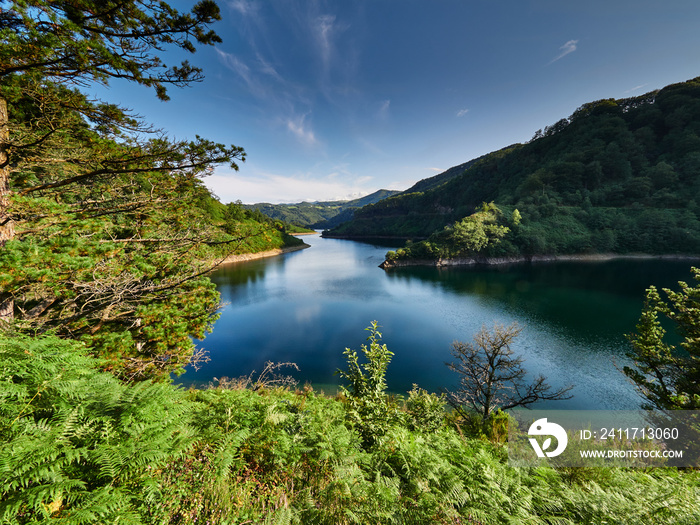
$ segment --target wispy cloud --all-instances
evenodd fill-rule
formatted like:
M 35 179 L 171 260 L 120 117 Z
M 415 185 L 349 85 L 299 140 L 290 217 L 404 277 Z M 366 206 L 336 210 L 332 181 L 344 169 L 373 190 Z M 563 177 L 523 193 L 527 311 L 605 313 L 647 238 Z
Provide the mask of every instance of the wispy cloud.
M 242 78 L 251 92 L 258 92 L 259 87 L 257 82 L 254 79 L 250 67 L 235 55 L 224 51 L 216 47 L 215 50 L 223 64 L 232 71 Z
M 568 40 L 564 45 L 560 47 L 560 53 L 553 59 L 548 63 L 551 64 L 559 60 L 565 56 L 577 50 L 577 45 L 579 41 L 577 40 Z
M 469 111 L 469 109 L 465 109 L 467 108 L 463 109 L 462 109 L 457 112 L 457 117 L 462 117 L 466 115 Z
M 309 146 L 314 146 L 318 144 L 318 142 L 313 131 L 306 122 L 306 115 L 292 119 L 287 119 L 287 129 L 303 144 Z
M 273 65 L 263 57 L 260 53 L 256 53 L 256 58 L 258 62 L 260 72 L 267 75 L 272 77 L 280 83 L 285 84 L 286 82 Z
M 382 119 L 386 119 L 389 115 L 391 101 L 392 100 L 388 99 L 381 103 L 378 113 L 379 118 Z
M 310 88 L 323 94 L 331 103 L 342 104 L 338 97 L 344 101 L 346 96 L 355 93 L 355 78 L 354 73 L 357 67 L 359 51 L 353 36 L 347 37 L 346 33 L 351 26 L 348 22 L 340 19 L 334 14 L 323 13 L 319 9 L 319 2 L 300 2 L 307 6 L 299 19 L 298 28 L 311 38 L 305 41 L 311 46 L 306 50 L 313 62 L 318 61 L 320 67 L 316 68 L 317 75 L 311 75 L 308 80 Z
M 288 94 L 295 91 L 295 87 L 283 78 L 272 64 L 263 57 L 260 53 L 256 53 L 255 58 L 246 62 L 238 56 L 215 48 L 221 62 L 230 70 L 239 76 L 244 82 L 249 92 L 257 98 L 261 99 L 268 98 L 278 99 L 291 96 Z M 275 85 L 270 83 L 269 78 L 273 79 L 278 83 Z
M 312 28 L 315 34 L 317 41 L 321 58 L 325 68 L 328 68 L 331 62 L 333 51 L 333 41 L 332 41 L 335 25 L 334 27 L 336 17 L 332 15 L 320 15 L 313 21 Z
M 639 85 L 632 88 L 624 92 L 626 94 L 634 92 L 639 90 L 642 89 L 648 85 L 648 83 L 644 83 L 646 84 Z
M 281 125 L 289 131 L 303 144 L 307 146 L 316 146 L 319 142 L 306 119 L 308 113 L 298 116 L 304 109 L 299 110 L 298 105 L 309 107 L 298 87 L 284 78 L 271 63 L 258 53 L 247 63 L 236 55 L 215 48 L 221 61 L 227 68 L 235 73 L 243 83 L 250 94 L 262 104 L 268 114 L 278 114 L 271 121 L 276 125 Z
M 372 155 L 384 157 L 388 155 L 386 151 L 381 148 L 375 141 L 368 138 L 364 136 L 360 136 L 356 138 L 357 142 L 361 145 L 363 149 L 370 152 Z
M 246 0 L 230 0 L 227 2 L 230 7 L 238 12 L 244 16 L 253 15 L 257 13 L 259 6 L 255 2 Z

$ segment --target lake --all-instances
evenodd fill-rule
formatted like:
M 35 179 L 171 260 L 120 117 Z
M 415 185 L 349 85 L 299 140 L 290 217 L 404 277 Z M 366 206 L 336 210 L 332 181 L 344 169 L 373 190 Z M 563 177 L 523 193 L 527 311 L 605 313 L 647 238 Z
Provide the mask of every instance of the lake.
M 226 304 L 211 334 L 198 344 L 209 352 L 211 361 L 198 370 L 189 370 L 175 381 L 186 386 L 201 386 L 216 377 L 237 377 L 262 370 L 266 361 L 298 363 L 300 372 L 290 371 L 302 386 L 307 381 L 317 389 L 333 392 L 340 379 L 333 372 L 345 366 L 343 350 L 348 347 L 358 350 L 369 334 L 363 329 L 377 319 L 385 342 L 394 355 L 386 376 L 390 391 L 404 393 L 414 384 L 433 392 L 456 386 L 457 376 L 443 364 L 451 358 L 451 343 L 456 340 L 467 341 L 484 325 L 517 323 L 525 328 L 512 348 L 525 359 L 524 366 L 532 375 L 543 373 L 554 388 L 574 383 L 574 399 L 540 404 L 540 408 L 575 409 L 635 409 L 641 401 L 619 368 L 627 364 L 625 334 L 634 330 L 648 285 L 677 288 L 677 280 L 692 281 L 689 261 L 649 260 L 620 260 L 601 262 L 565 262 L 440 269 L 425 267 L 399 268 L 386 272 L 378 267 L 390 247 L 310 235 L 303 238 L 312 247 L 277 257 L 225 265 L 211 275 Z

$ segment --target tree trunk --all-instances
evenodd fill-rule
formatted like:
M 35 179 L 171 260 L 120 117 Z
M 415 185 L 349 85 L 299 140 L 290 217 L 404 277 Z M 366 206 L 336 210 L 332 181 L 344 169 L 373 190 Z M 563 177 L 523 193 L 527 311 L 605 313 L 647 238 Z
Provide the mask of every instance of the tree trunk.
M 4 246 L 6 242 L 14 237 L 14 224 L 10 217 L 8 209 L 10 201 L 10 171 L 9 160 L 7 152 L 7 145 L 9 140 L 8 114 L 6 101 L 0 97 L 0 247 Z M 13 319 L 14 302 L 12 296 L 3 290 L 0 290 L 0 325 Z

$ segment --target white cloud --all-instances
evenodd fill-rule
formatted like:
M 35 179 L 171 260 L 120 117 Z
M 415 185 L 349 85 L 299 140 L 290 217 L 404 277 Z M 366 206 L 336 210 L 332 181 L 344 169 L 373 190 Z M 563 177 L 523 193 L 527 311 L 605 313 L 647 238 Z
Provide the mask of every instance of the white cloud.
M 383 101 L 379 109 L 378 114 L 381 119 L 385 119 L 388 117 L 391 101 L 392 100 L 388 99 L 384 101 Z
M 626 94 L 631 93 L 635 91 L 637 91 L 647 86 L 648 85 L 646 82 L 645 84 L 639 85 L 632 88 L 624 92 Z
M 285 83 L 284 79 L 281 76 L 278 72 L 260 53 L 256 53 L 256 57 L 260 65 L 260 71 L 263 73 L 272 77 L 276 80 L 281 83 Z
M 334 28 L 335 16 L 331 15 L 323 15 L 316 18 L 313 25 L 319 47 L 319 51 L 324 65 L 326 68 L 330 63 L 333 51 L 332 39 Z
M 268 100 L 281 106 L 280 97 L 291 100 L 294 87 L 281 76 L 272 64 L 263 57 L 260 53 L 256 53 L 255 59 L 247 63 L 234 54 L 223 51 L 219 48 L 215 48 L 221 62 L 230 70 L 241 78 L 252 95 L 261 100 Z M 275 80 L 277 84 L 270 83 L 270 77 Z
M 300 142 L 308 146 L 313 146 L 318 144 L 318 142 L 313 131 L 306 123 L 306 115 L 293 119 L 291 118 L 286 120 L 287 129 L 295 135 Z
M 361 197 L 377 190 L 371 186 L 366 186 L 372 178 L 368 177 L 336 177 L 330 176 L 313 178 L 307 175 L 286 176 L 267 173 L 258 173 L 254 175 L 245 175 L 223 168 L 218 168 L 215 174 L 204 179 L 205 184 L 225 203 L 240 200 L 245 203 L 267 202 L 272 203 L 290 203 L 306 201 L 343 200 L 348 200 Z
M 560 47 L 560 53 L 555 58 L 551 60 L 549 64 L 553 63 L 559 60 L 565 56 L 577 50 L 577 45 L 579 41 L 577 40 L 568 40 L 564 45 Z
M 245 82 L 250 90 L 254 92 L 257 90 L 257 82 L 255 82 L 251 73 L 250 67 L 245 64 L 244 62 L 234 55 L 223 51 L 216 47 L 215 50 L 219 57 L 226 67 L 241 77 Z
M 281 125 L 289 131 L 303 144 L 309 146 L 314 146 L 319 143 L 314 132 L 306 121 L 307 114 L 295 117 L 297 101 L 303 101 L 302 97 L 293 95 L 294 91 L 294 86 L 284 80 L 274 67 L 258 53 L 250 66 L 235 55 L 216 48 L 216 52 L 224 65 L 242 79 L 250 93 L 264 104 L 267 112 L 275 111 L 283 115 L 275 120 L 277 125 Z M 270 82 L 268 76 L 277 81 L 277 88 Z
M 467 108 L 463 109 L 462 109 L 457 112 L 457 117 L 462 117 L 468 113 L 469 111 L 469 109 L 465 109 Z
M 243 16 L 255 14 L 258 9 L 258 5 L 252 1 L 240 0 L 231 0 L 227 3 L 231 8 L 239 12 Z
M 311 36 L 311 46 L 309 50 L 314 58 L 320 61 L 318 76 L 309 79 L 312 84 L 312 89 L 318 90 L 327 98 L 333 102 L 336 96 L 353 92 L 353 72 L 356 66 L 356 58 L 357 50 L 351 46 L 343 46 L 341 38 L 342 34 L 349 29 L 349 25 L 340 21 L 332 14 L 319 14 L 317 3 L 308 2 L 308 13 L 303 19 L 301 27 Z

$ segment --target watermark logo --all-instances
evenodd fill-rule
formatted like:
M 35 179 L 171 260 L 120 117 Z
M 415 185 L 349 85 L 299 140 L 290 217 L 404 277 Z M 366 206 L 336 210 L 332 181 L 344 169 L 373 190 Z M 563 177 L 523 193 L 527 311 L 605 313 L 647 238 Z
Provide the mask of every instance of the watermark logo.
M 555 449 L 551 451 L 548 450 L 552 444 L 552 437 L 547 437 L 541 447 L 538 441 L 534 438 L 528 438 L 538 457 L 542 458 L 547 457 L 555 457 L 559 455 L 565 450 L 568 443 L 568 437 L 565 429 L 556 423 L 548 422 L 547 418 L 543 418 L 535 421 L 530 427 L 528 431 L 528 435 L 533 436 L 551 436 L 557 438 L 557 445 Z
M 666 411 L 644 410 L 535 410 L 512 410 L 508 415 L 514 419 L 508 424 L 508 447 L 509 465 L 517 467 L 538 467 L 543 460 L 556 467 L 626 467 L 630 468 L 671 467 L 700 467 L 700 410 L 688 411 L 674 410 Z

